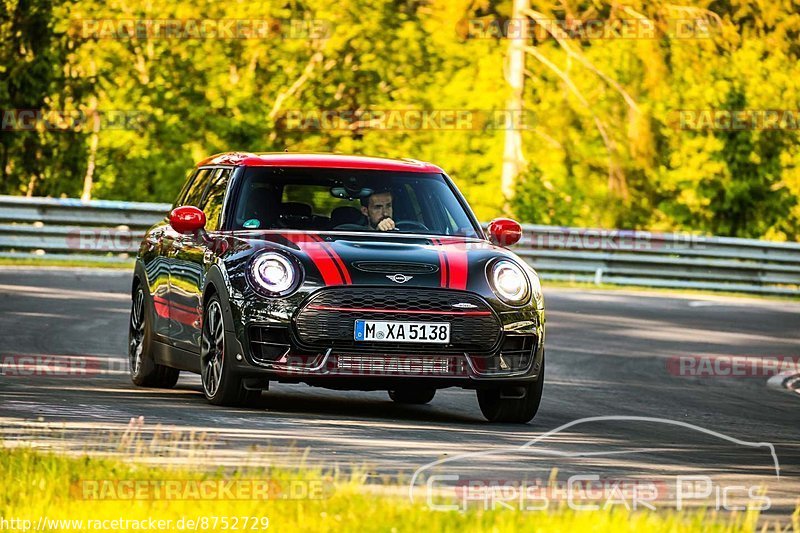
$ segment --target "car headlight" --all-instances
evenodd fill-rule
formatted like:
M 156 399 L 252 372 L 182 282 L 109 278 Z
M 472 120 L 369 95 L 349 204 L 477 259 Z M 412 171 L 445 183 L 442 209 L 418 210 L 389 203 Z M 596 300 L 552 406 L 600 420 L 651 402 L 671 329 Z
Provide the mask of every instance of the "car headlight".
M 252 261 L 249 268 L 249 277 L 258 291 L 271 296 L 285 296 L 294 291 L 300 284 L 301 272 L 300 268 L 284 255 L 273 252 L 266 252 L 256 256 Z
M 493 290 L 499 298 L 505 302 L 514 305 L 524 304 L 528 299 L 530 295 L 530 287 L 528 278 L 520 267 L 514 262 L 507 260 L 501 260 L 494 263 L 491 267 L 489 275 L 489 280 Z

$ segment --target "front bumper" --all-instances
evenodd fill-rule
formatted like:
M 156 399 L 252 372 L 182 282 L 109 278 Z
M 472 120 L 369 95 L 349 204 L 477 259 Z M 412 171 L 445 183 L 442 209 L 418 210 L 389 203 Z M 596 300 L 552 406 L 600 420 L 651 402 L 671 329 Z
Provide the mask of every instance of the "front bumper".
M 285 382 L 298 382 L 338 389 L 377 390 L 418 383 L 437 388 L 452 387 L 477 388 L 494 384 L 517 383 L 538 379 L 544 354 L 544 311 L 533 307 L 505 311 L 496 309 L 478 295 L 467 293 L 460 294 L 481 302 L 492 312 L 496 330 L 490 332 L 491 338 L 483 344 L 461 345 L 456 338 L 446 348 L 411 344 L 400 346 L 360 345 L 344 342 L 345 337 L 352 338 L 352 321 L 360 316 L 350 316 L 334 328 L 327 326 L 322 331 L 331 331 L 331 339 L 320 338 L 319 331 L 310 331 L 310 324 L 322 324 L 325 320 L 303 321 L 302 311 L 320 293 L 314 293 L 293 312 L 276 316 L 269 308 L 251 300 L 230 300 L 236 319 L 235 343 L 229 343 L 236 353 L 228 360 L 236 360 L 237 371 L 246 377 Z M 407 319 L 402 308 L 391 319 Z M 471 324 L 467 323 L 461 326 L 466 332 Z M 486 322 L 476 325 L 486 330 Z M 306 330 L 298 332 L 298 323 Z M 313 345 L 306 342 L 310 337 L 314 340 Z

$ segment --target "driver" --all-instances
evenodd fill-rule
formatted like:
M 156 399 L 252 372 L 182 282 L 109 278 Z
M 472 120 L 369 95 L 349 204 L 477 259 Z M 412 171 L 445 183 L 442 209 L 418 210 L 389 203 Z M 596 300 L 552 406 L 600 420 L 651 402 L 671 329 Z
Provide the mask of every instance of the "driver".
M 382 231 L 390 231 L 395 229 L 396 225 L 392 217 L 393 212 L 392 203 L 393 197 L 391 192 L 386 190 L 376 192 L 365 198 L 361 198 L 361 212 L 367 217 L 370 228 Z

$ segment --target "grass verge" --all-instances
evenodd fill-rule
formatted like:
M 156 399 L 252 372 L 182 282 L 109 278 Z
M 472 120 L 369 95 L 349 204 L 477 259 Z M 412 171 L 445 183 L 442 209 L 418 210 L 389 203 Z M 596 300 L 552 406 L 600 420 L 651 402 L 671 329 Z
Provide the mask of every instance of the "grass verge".
M 98 261 L 82 260 L 60 259 L 13 258 L 0 257 L 0 266 L 40 267 L 60 267 L 83 268 L 104 268 L 120 270 L 133 270 L 135 261 L 132 258 L 129 262 L 113 263 Z
M 164 530 L 233 531 L 234 520 L 238 530 L 263 531 L 268 520 L 269 529 L 283 531 L 523 531 L 688 531 L 737 532 L 757 529 L 758 512 L 723 515 L 698 510 L 685 512 L 630 512 L 618 507 L 608 511 L 579 512 L 564 508 L 532 512 L 520 512 L 505 510 L 454 512 L 433 511 L 422 502 L 413 505 L 406 497 L 365 489 L 358 474 L 346 479 L 336 473 L 305 470 L 292 471 L 277 469 L 240 470 L 236 472 L 196 472 L 188 469 L 162 468 L 91 457 L 73 458 L 39 452 L 26 448 L 5 448 L 0 455 L 0 520 L 7 520 L 0 530 L 15 530 L 10 520 L 30 520 L 31 527 L 40 531 L 154 530 L 152 525 L 163 519 Z M 260 493 L 259 499 L 246 499 L 241 496 L 253 487 L 253 480 L 268 481 L 269 491 Z M 220 482 L 230 482 L 235 498 L 218 498 Z M 795 512 L 793 528 L 800 532 L 799 516 Z M 189 490 L 203 484 L 211 492 Z M 402 496 L 406 487 L 396 487 Z M 139 521 L 137 526 L 122 520 Z M 25 524 L 17 521 L 17 531 Z

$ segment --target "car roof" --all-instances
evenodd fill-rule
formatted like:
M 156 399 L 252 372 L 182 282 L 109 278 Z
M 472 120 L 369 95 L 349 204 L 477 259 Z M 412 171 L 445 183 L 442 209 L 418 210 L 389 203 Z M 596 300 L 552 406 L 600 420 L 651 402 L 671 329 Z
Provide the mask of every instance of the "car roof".
M 228 152 L 213 155 L 198 163 L 197 167 L 213 165 L 222 165 L 260 167 L 276 166 L 281 167 L 297 167 L 354 169 L 432 173 L 443 173 L 442 169 L 433 164 L 411 159 L 392 159 L 366 156 L 323 153 L 295 153 L 285 152 L 263 153 Z

